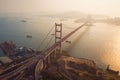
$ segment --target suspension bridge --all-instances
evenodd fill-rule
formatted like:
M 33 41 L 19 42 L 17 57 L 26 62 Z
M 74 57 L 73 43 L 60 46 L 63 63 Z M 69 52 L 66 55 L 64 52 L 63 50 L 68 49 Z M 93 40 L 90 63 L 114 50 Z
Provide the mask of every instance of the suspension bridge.
M 9 69 L 3 73 L 1 74 L 0 75 L 0 80 L 12 80 L 10 79 L 15 80 L 21 80 L 23 76 L 24 76 L 27 69 L 34 68 L 34 74 L 35 80 L 41 80 L 41 77 L 40 76 L 43 71 L 47 68 L 49 64 L 51 64 L 53 59 L 56 59 L 57 56 L 62 54 L 61 43 L 63 42 L 73 34 L 87 24 L 88 23 L 85 23 L 80 26 L 68 34 L 62 38 L 62 24 L 59 24 L 55 23 L 55 43 L 50 47 L 41 52 L 42 53 L 36 52 L 34 56 L 26 60 L 21 62 L 22 63 L 19 63 L 16 65 L 10 67 L 10 69 Z

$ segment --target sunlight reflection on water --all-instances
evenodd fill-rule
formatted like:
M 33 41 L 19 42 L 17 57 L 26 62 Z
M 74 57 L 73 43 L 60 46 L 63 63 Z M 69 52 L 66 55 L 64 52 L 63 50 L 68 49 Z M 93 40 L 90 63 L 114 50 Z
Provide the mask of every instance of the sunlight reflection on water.
M 106 67 L 109 63 L 113 69 L 118 70 L 120 71 L 120 26 L 116 26 L 110 25 L 103 23 L 96 23 L 92 26 L 88 27 L 84 27 L 81 29 L 68 39 L 66 39 L 71 41 L 71 44 L 64 43 L 63 45 L 63 49 L 68 51 L 68 54 L 69 52 L 71 56 L 79 58 L 86 58 L 94 60 L 97 64 L 104 68 L 106 68 Z M 59 22 L 60 23 L 59 19 L 49 18 L 33 18 L 35 19 L 30 19 L 24 24 L 23 25 L 20 21 L 21 19 L 10 20 L 2 21 L 0 24 L 1 25 L 0 36 L 1 36 L 0 41 L 8 40 L 12 40 L 16 42 L 19 46 L 24 46 L 28 47 L 37 48 L 50 29 L 53 27 L 55 22 Z M 63 25 L 63 36 L 64 36 L 74 29 L 80 25 L 82 24 L 80 23 L 74 23 L 74 19 L 70 19 L 66 21 L 62 21 Z M 26 39 L 25 35 L 29 34 L 33 36 L 33 38 L 31 39 Z M 49 40 L 46 40 L 44 45 L 39 49 L 42 50 L 48 41 Z M 54 39 L 52 41 L 54 44 Z M 50 35 L 49 38 L 51 37 Z M 54 31 L 53 32 L 54 34 Z

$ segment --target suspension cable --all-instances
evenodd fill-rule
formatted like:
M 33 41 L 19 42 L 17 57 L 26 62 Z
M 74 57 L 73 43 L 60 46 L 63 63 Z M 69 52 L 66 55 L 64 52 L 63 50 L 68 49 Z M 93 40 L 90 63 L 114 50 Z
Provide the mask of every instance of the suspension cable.
M 50 30 L 45 37 L 41 42 L 36 50 L 38 50 L 40 47 L 41 49 L 41 47 L 49 35 L 52 31 L 54 27 L 54 25 Z
M 45 48 L 49 48 L 48 47 L 50 44 L 54 36 L 52 36 L 45 47 Z M 68 26 L 69 25 L 63 24 L 63 25 L 67 26 L 65 28 L 74 29 L 74 28 Z
M 45 37 L 41 42 L 39 45 L 36 50 L 40 49 L 44 42 L 45 42 L 49 35 L 52 31 L 54 27 L 54 25 L 50 30 Z M 46 49 L 48 47 L 51 42 L 53 37 L 50 38 L 52 39 L 50 39 L 45 47 Z M 74 29 L 74 28 L 68 26 L 69 25 L 63 24 L 63 25 L 67 26 L 65 28 Z
M 45 48 L 49 48 L 48 47 L 50 44 L 54 36 L 52 36 L 45 47 Z

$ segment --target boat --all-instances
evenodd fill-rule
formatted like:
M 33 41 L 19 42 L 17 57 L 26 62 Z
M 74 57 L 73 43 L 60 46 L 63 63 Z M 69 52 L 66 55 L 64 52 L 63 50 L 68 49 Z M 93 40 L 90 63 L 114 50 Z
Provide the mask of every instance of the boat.
M 32 36 L 30 35 L 25 36 L 28 38 L 32 38 Z
M 26 23 L 24 22 L 28 22 L 25 20 L 21 20 L 21 22 Z
M 71 44 L 71 41 L 67 41 L 65 42 Z

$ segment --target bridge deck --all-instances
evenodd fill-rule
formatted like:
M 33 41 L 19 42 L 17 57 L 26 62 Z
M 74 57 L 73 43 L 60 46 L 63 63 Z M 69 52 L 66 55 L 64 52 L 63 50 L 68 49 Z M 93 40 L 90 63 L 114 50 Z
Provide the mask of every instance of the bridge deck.
M 82 25 L 77 28 L 64 37 L 59 41 L 51 46 L 51 47 L 43 51 L 41 54 L 33 56 L 33 57 L 29 59 L 24 61 L 22 64 L 23 65 L 15 69 L 14 70 L 7 73 L 3 75 L 0 75 L 0 80 L 7 80 L 12 77 L 13 77 L 18 74 L 22 72 L 28 68 L 29 68 L 34 65 L 36 65 L 35 72 L 35 80 L 39 80 L 39 76 L 44 69 L 45 71 L 45 69 L 48 64 L 51 58 L 52 61 L 51 57 L 52 55 L 56 56 L 56 48 L 60 45 L 58 43 L 64 42 L 64 41 L 77 31 L 81 28 L 86 25 L 86 23 Z

